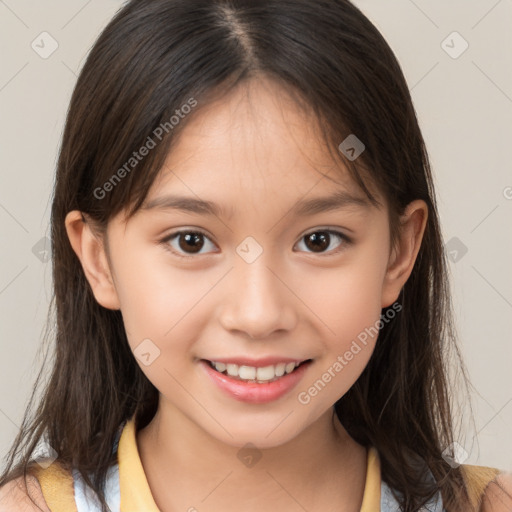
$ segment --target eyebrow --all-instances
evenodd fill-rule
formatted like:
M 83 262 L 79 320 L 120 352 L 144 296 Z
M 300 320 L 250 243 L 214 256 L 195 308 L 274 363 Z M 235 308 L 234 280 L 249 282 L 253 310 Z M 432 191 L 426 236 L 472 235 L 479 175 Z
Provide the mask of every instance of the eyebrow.
M 202 215 L 231 218 L 233 209 L 230 210 L 230 214 L 221 206 L 213 202 L 188 196 L 167 195 L 158 197 L 146 202 L 141 208 L 143 210 L 151 210 L 156 209 L 165 210 L 169 209 L 183 211 Z M 363 197 L 355 196 L 345 191 L 337 191 L 329 196 L 306 199 L 300 199 L 294 206 L 289 213 L 299 216 L 304 216 L 353 207 L 366 208 L 372 205 L 367 198 Z

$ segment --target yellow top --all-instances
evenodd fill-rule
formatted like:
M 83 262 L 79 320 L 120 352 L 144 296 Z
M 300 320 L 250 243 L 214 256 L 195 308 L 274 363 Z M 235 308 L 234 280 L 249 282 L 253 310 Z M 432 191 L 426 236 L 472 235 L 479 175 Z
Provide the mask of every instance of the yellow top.
M 118 447 L 119 481 L 122 512 L 160 512 L 153 499 L 140 458 L 136 441 L 136 432 L 134 418 L 126 422 L 120 437 Z M 57 460 L 46 469 L 40 467 L 34 472 L 41 486 L 44 498 L 51 512 L 77 512 L 74 496 L 73 478 L 70 473 L 62 469 Z M 380 463 L 377 451 L 371 446 L 368 450 L 367 463 L 367 472 L 361 512 L 374 512 L 380 510 L 380 490 L 381 486 Z
M 119 482 L 120 492 L 120 504 L 122 512 L 160 512 L 153 499 L 140 458 L 136 441 L 136 431 L 134 417 L 125 424 L 120 437 L 118 447 Z M 47 468 L 38 467 L 34 472 L 40 483 L 45 501 L 52 512 L 78 512 L 74 496 L 74 483 L 72 474 L 64 470 L 57 460 Z M 380 461 L 377 450 L 373 447 L 369 447 L 367 454 L 367 470 L 361 512 L 375 512 L 380 510 L 381 492 L 381 474 Z M 467 486 L 471 501 L 474 506 L 480 502 L 482 494 L 488 484 L 492 480 L 501 472 L 497 469 L 482 466 L 462 465 L 462 470 Z

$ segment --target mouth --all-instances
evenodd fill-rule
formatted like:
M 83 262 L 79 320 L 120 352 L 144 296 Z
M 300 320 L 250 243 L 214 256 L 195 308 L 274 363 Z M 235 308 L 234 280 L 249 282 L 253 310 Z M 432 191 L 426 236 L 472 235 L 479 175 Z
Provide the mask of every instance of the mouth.
M 258 367 L 246 365 L 240 365 L 232 363 L 225 363 L 203 359 L 214 371 L 236 381 L 251 383 L 265 384 L 274 382 L 287 375 L 294 373 L 301 367 L 312 362 L 312 359 L 287 363 L 283 362 L 262 367 Z
M 239 365 L 234 363 L 234 357 L 221 362 L 203 359 L 199 360 L 199 366 L 203 369 L 210 380 L 219 389 L 228 396 L 236 400 L 250 404 L 266 404 L 285 397 L 293 390 L 304 377 L 309 367 L 313 363 L 313 359 L 308 359 L 303 361 L 290 359 L 286 361 L 274 358 L 270 359 L 250 360 L 241 358 L 235 359 L 240 363 L 252 363 L 260 366 Z M 276 363 L 270 366 L 270 362 Z

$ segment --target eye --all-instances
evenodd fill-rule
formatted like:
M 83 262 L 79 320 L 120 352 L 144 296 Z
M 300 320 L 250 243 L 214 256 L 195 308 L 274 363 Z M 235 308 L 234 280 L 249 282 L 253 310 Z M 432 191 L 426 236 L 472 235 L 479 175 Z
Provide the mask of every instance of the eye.
M 203 254 L 214 251 L 201 251 L 209 242 L 212 247 L 216 247 L 206 234 L 199 230 L 182 230 L 171 234 L 165 237 L 161 242 L 166 248 L 179 257 L 187 258 L 196 255 Z M 352 242 L 345 234 L 334 230 L 326 229 L 312 232 L 303 236 L 300 242 L 304 240 L 307 248 L 310 252 L 322 254 L 326 252 L 338 253 L 343 247 Z M 334 239 L 340 240 L 336 248 L 331 248 Z
M 344 246 L 351 243 L 351 241 L 347 236 L 340 232 L 332 230 L 318 230 L 305 235 L 301 239 L 301 243 L 304 239 L 306 247 L 311 249 L 313 253 L 317 253 L 332 252 L 336 253 L 343 249 Z M 337 238 L 343 242 L 338 244 L 337 248 L 325 251 L 331 246 L 332 241 Z
M 182 230 L 174 233 L 168 236 L 161 241 L 165 248 L 166 248 L 178 256 L 186 258 L 197 254 L 201 254 L 201 250 L 206 245 L 204 240 L 208 240 L 213 247 L 214 245 L 205 233 L 197 230 Z

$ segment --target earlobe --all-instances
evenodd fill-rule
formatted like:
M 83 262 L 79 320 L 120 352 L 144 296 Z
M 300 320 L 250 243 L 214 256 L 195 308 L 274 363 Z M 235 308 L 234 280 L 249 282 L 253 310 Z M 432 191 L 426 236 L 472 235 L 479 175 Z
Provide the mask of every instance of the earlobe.
M 428 208 L 426 204 L 423 200 L 416 200 L 409 203 L 400 219 L 400 228 L 397 242 L 391 253 L 389 260 L 383 285 L 382 296 L 382 307 L 388 307 L 396 301 L 404 285 L 412 272 L 422 241 L 428 216 Z
M 108 309 L 116 310 L 120 309 L 120 305 L 111 272 L 103 241 L 94 233 L 90 224 L 80 211 L 74 210 L 66 214 L 65 225 L 70 244 L 80 261 L 86 277 L 90 285 L 97 302 L 104 307 Z

